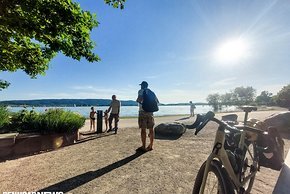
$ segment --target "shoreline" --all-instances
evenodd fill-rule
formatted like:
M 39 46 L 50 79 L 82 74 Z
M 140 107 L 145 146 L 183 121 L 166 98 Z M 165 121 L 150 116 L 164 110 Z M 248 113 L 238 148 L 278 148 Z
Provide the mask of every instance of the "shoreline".
M 189 106 L 159 106 L 161 107 L 159 111 L 154 113 L 155 117 L 177 116 L 185 116 L 190 114 Z M 120 117 L 121 119 L 132 118 L 137 118 L 138 116 L 138 107 L 126 106 L 122 106 L 121 108 Z M 86 108 L 88 107 L 62 107 L 60 108 L 68 111 L 75 112 L 81 115 L 88 120 L 89 116 L 89 112 L 91 112 Z M 237 106 L 229 106 L 227 107 L 229 108 L 225 107 L 221 110 L 217 111 L 216 114 L 223 113 L 229 113 L 238 112 L 242 111 L 238 109 Z M 195 114 L 203 114 L 211 110 L 212 112 L 212 107 L 208 105 L 204 106 L 199 106 L 194 110 Z M 282 108 L 273 106 L 272 107 L 262 106 L 258 106 L 258 111 L 262 111 L 267 110 L 265 111 L 274 110 L 287 110 L 286 108 Z M 35 107 L 33 108 L 32 107 L 25 109 L 29 111 L 33 110 L 40 113 L 44 112 L 46 108 L 51 108 L 49 107 Z M 23 108 L 14 108 L 9 110 L 12 112 L 17 112 L 23 110 Z M 98 109 L 104 112 L 105 108 L 103 107 L 97 107 L 96 110 Z M 58 108 L 56 107 L 51 107 L 54 108 Z
M 180 122 L 184 120 L 188 123 L 192 122 L 192 124 L 195 120 L 196 116 L 194 117 L 189 117 L 189 114 L 181 114 L 183 115 L 178 115 L 158 116 L 154 116 L 155 122 L 155 126 L 156 126 L 161 123 L 170 122 Z M 280 112 L 287 111 L 287 109 L 286 109 L 278 107 L 275 108 L 270 110 L 259 110 L 249 113 L 249 118 L 256 118 L 254 119 L 262 120 L 273 114 Z M 125 118 L 120 117 L 119 126 L 117 126 L 121 129 L 127 128 L 131 128 L 133 127 L 138 128 L 138 117 L 123 117 Z M 216 117 L 220 120 L 222 116 L 229 114 L 237 114 L 238 116 L 238 121 L 243 121 L 244 116 L 244 112 L 241 110 L 242 111 L 228 112 L 221 112 L 215 113 Z M 78 131 L 82 132 L 89 131 L 90 129 L 90 120 L 86 118 L 85 125 Z M 105 131 L 105 124 L 103 119 L 103 131 Z M 97 121 L 96 123 L 96 128 L 97 126 Z
M 288 111 L 288 109 L 286 108 L 275 106 L 257 106 L 257 111 L 253 111 L 253 112 L 264 111 Z M 190 115 L 190 113 L 185 113 L 183 114 L 169 114 L 159 115 L 154 115 L 154 118 L 165 117 L 172 117 L 183 116 L 185 117 Z M 237 107 L 237 109 L 235 110 L 215 111 L 217 112 L 212 111 L 217 115 L 219 114 L 232 113 L 239 113 L 244 111 L 242 110 Z M 138 115 L 134 115 L 136 116 L 120 116 L 120 119 L 133 119 L 138 118 Z M 208 112 L 201 112 L 203 113 L 197 112 L 195 112 L 195 115 L 200 114 L 204 114 Z M 178 105 L 173 105 L 176 106 L 180 106 Z M 89 117 L 85 118 L 88 119 L 89 119 Z M 158 112 L 154 113 L 156 114 L 156 113 L 158 114 Z M 181 106 L 183 106 L 182 104 Z M 208 104 L 207 106 L 209 106 Z
M 117 135 L 110 133 L 101 137 L 97 137 L 69 146 L 64 147 L 51 151 L 7 161 L 0 163 L 0 170 L 3 174 L 0 178 L 0 193 L 6 191 L 61 191 L 72 194 L 81 193 L 98 193 L 103 194 L 114 193 L 131 194 L 174 193 L 178 194 L 191 193 L 196 175 L 200 167 L 211 151 L 216 130 L 215 125 L 209 124 L 196 137 L 193 133 L 193 130 L 187 130 L 178 140 L 154 139 L 154 150 L 143 154 L 136 154 L 135 149 L 140 146 L 140 131 L 137 126 L 137 118 L 133 119 L 120 119 L 120 128 Z M 281 172 L 261 167 L 260 173 L 258 171 L 251 194 L 272 193 L 280 173 Z M 177 120 L 188 122 L 194 121 L 194 117 L 183 120 L 183 116 L 172 116 L 168 117 L 160 117 L 156 118 L 156 123 L 165 122 L 173 122 Z M 274 111 L 256 111 L 249 114 L 250 117 L 262 119 L 282 110 L 276 110 Z M 290 147 L 290 139 L 284 139 L 285 143 L 285 152 L 287 153 Z M 238 115 L 238 120 L 243 120 L 243 112 L 236 112 Z M 215 115 L 218 118 L 228 113 L 219 113 Z M 89 128 L 89 123 L 86 123 L 85 129 Z

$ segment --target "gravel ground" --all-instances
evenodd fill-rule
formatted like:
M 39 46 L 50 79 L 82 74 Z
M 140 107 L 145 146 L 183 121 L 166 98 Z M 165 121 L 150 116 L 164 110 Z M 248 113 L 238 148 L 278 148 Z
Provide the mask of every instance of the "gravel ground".
M 155 140 L 154 150 L 143 154 L 136 153 L 135 149 L 140 146 L 140 130 L 133 126 L 136 119 L 125 119 L 120 121 L 121 126 L 117 135 L 113 134 L 105 134 L 101 136 L 94 136 L 71 146 L 66 147 L 53 151 L 8 161 L 0 163 L 0 193 L 7 191 L 23 192 L 24 191 L 62 191 L 66 193 L 105 193 L 109 194 L 130 193 L 134 194 L 138 193 L 147 194 L 162 193 L 167 194 L 178 193 L 182 194 L 191 193 L 196 175 L 199 168 L 210 152 L 215 132 L 213 128 L 217 125 L 210 122 L 198 136 L 194 136 L 192 130 L 188 130 L 182 137 L 176 140 Z M 260 172 L 257 174 L 252 193 L 272 193 L 280 172 L 264 168 L 261 168 Z M 276 111 L 263 111 L 251 113 L 252 118 L 263 119 Z M 156 118 L 158 124 L 165 121 L 173 121 L 181 117 Z M 285 138 L 285 152 L 289 150 L 290 146 L 290 140 Z M 89 127 L 87 125 L 81 130 L 85 130 Z M 218 118 L 224 114 L 217 114 Z M 194 120 L 186 120 L 191 122 Z

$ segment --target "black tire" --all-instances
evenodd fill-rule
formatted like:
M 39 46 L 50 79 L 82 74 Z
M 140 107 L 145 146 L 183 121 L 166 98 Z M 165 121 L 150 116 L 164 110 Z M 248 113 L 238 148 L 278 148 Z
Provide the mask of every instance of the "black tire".
M 213 160 L 209 168 L 208 176 L 206 182 L 204 193 L 207 194 L 211 194 L 215 193 L 222 194 L 230 194 L 234 193 L 233 187 L 231 185 L 227 174 L 223 168 L 221 166 L 220 162 L 216 160 Z M 205 169 L 206 163 L 205 161 L 200 168 L 196 177 L 195 183 L 193 189 L 193 194 L 199 194 L 200 189 L 201 187 Z M 214 178 L 214 184 L 213 186 L 209 185 L 212 183 L 212 178 Z M 217 190 L 212 190 L 215 189 Z
M 243 161 L 243 163 L 244 167 L 242 167 L 241 180 L 242 183 L 243 179 L 243 178 L 253 173 L 256 173 L 258 168 L 258 156 L 257 152 L 256 143 L 254 143 L 250 142 L 248 145 L 248 149 L 252 155 L 252 158 L 247 151 L 247 153 L 245 153 L 245 157 Z M 244 186 L 245 192 L 246 193 L 250 193 L 251 189 L 252 189 L 255 178 L 255 174 L 254 176 L 252 176 Z

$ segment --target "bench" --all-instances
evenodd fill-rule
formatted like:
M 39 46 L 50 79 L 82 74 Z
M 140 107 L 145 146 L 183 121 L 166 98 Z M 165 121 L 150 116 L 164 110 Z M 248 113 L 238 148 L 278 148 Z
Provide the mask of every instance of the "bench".
M 0 134 L 0 147 L 4 147 L 13 146 L 15 143 L 15 138 L 17 137 L 18 133 L 9 133 L 7 134 Z

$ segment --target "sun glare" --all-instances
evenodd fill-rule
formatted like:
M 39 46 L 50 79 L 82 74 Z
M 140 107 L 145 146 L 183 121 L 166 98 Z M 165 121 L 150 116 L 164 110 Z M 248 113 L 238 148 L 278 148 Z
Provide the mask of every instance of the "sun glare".
M 241 61 L 249 56 L 249 45 L 247 41 L 243 39 L 231 39 L 233 40 L 229 40 L 221 44 L 216 50 L 214 54 L 217 62 L 225 64 L 233 64 L 241 62 Z

